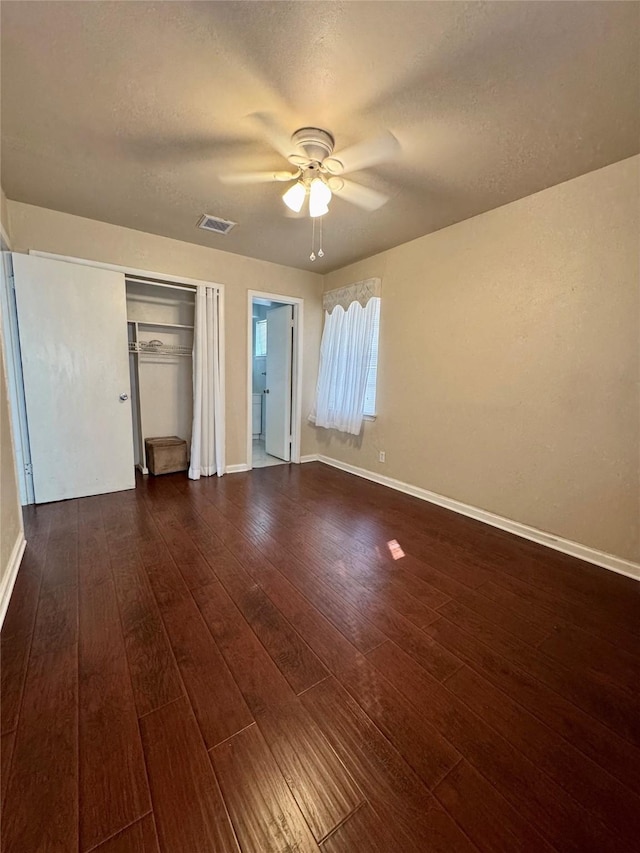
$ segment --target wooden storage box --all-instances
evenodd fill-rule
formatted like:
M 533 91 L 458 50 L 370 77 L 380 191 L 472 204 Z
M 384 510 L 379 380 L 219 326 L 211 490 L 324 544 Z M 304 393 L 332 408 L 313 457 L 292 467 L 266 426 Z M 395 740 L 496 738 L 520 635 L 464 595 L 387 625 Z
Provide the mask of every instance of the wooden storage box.
M 145 439 L 146 464 L 149 472 L 155 475 L 177 472 L 187 470 L 189 461 L 188 456 L 187 441 L 176 436 L 156 437 Z

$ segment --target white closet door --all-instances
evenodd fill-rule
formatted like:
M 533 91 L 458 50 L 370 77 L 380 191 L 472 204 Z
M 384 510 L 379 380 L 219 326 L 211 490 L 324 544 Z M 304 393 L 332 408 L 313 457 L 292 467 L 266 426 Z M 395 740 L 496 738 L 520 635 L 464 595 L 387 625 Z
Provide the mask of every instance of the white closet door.
M 128 353 L 125 285 L 124 276 L 116 272 L 27 255 L 13 254 L 14 275 L 30 446 L 36 504 L 128 489 L 135 487 Z
M 292 351 L 293 306 L 287 305 L 282 307 L 271 309 L 267 312 L 267 337 L 266 380 L 267 386 L 265 412 L 265 449 L 268 454 L 287 461 L 291 458 Z

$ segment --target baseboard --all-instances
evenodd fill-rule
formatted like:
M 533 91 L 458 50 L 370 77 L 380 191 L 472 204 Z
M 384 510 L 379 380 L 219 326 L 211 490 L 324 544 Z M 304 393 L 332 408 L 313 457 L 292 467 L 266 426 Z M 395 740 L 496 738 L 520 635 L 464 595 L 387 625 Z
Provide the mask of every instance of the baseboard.
M 9 563 L 3 579 L 0 583 L 0 629 L 4 620 L 23 555 L 26 545 L 26 540 L 22 531 L 21 531 L 17 539 L 9 559 Z
M 360 468 L 320 454 L 317 461 L 437 505 L 558 551 L 640 581 L 640 564 L 620 558 L 615 556 L 554 535 L 515 521 L 401 481 Z
M 318 454 L 308 454 L 310 455 L 305 455 L 300 457 L 300 463 L 305 463 L 318 461 L 320 458 Z
M 251 470 L 249 465 L 245 463 L 239 463 L 241 464 L 230 465 L 226 466 L 226 474 L 245 472 Z

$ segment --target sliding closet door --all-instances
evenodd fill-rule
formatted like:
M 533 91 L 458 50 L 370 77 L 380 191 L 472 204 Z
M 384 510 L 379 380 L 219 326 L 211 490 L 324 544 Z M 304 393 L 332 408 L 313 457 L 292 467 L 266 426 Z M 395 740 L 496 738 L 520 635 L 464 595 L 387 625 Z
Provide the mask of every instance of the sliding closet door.
M 116 272 L 14 253 L 13 262 L 28 426 L 36 504 L 128 489 L 135 487 L 124 275 Z

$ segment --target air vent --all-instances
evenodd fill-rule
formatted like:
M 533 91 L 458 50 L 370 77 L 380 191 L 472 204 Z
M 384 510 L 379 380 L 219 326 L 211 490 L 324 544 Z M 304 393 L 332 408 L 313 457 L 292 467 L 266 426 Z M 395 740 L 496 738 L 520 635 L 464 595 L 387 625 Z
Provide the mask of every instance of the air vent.
M 222 235 L 226 235 L 237 223 L 219 218 L 217 217 L 205 214 L 201 218 L 198 223 L 199 228 Z

